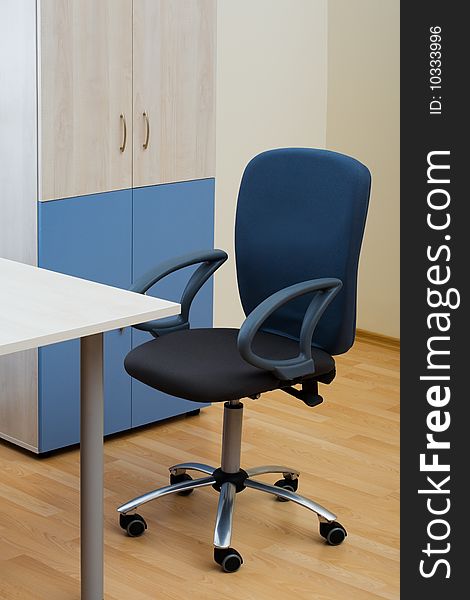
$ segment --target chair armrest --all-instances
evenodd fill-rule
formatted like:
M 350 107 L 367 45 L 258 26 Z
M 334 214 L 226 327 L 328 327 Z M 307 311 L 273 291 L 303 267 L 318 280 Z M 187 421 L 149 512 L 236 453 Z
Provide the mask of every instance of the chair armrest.
M 303 282 L 284 288 L 273 294 L 258 305 L 248 316 L 240 328 L 237 342 L 239 351 L 244 360 L 255 366 L 272 372 L 281 380 L 291 380 L 308 375 L 314 374 L 315 370 L 311 347 L 314 330 L 325 310 L 342 287 L 342 283 L 339 279 L 331 278 L 323 278 Z M 298 297 L 315 291 L 314 296 L 306 310 L 302 323 L 299 342 L 299 353 L 297 357 L 283 360 L 275 360 L 259 356 L 253 352 L 252 347 L 253 339 L 267 318 L 279 308 L 291 300 Z
M 198 251 L 164 261 L 143 275 L 131 286 L 130 290 L 135 292 L 144 294 L 159 281 L 168 275 L 183 268 L 200 263 L 199 267 L 194 271 L 184 289 L 180 300 L 181 308 L 181 314 L 174 317 L 146 322 L 133 326 L 138 329 L 150 332 L 154 337 L 176 331 L 189 328 L 189 314 L 192 301 L 203 285 L 222 264 L 227 260 L 228 256 L 225 251 L 217 250 Z

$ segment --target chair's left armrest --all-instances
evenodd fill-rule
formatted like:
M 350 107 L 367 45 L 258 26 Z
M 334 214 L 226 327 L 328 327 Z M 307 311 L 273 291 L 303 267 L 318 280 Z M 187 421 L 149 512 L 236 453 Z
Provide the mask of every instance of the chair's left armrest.
M 287 381 L 316 373 L 311 348 L 314 330 L 325 310 L 342 287 L 342 282 L 335 278 L 325 278 L 301 282 L 279 290 L 259 304 L 248 316 L 240 328 L 238 339 L 238 348 L 241 355 L 246 361 L 255 366 L 272 372 L 281 380 Z M 291 300 L 298 297 L 313 292 L 314 295 L 305 313 L 302 323 L 299 342 L 299 353 L 297 357 L 283 360 L 276 360 L 259 356 L 253 352 L 252 345 L 254 338 L 267 318 L 279 308 Z
M 144 294 L 159 281 L 168 275 L 183 268 L 201 263 L 199 267 L 194 271 L 184 289 L 180 300 L 181 308 L 181 313 L 175 317 L 145 322 L 134 326 L 135 328 L 149 332 L 156 337 L 166 333 L 189 328 L 189 315 L 191 304 L 198 291 L 212 275 L 228 258 L 227 253 L 222 250 L 213 250 L 199 251 L 173 258 L 161 263 L 138 279 L 129 290 Z

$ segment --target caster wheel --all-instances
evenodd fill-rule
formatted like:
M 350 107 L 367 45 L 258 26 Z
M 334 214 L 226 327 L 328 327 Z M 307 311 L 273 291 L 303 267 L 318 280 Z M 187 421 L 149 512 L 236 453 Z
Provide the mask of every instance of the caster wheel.
M 222 567 L 223 571 L 228 572 L 234 572 L 238 570 L 243 563 L 243 559 L 241 555 L 235 549 L 231 548 L 214 548 L 214 560 Z
M 186 473 L 181 473 L 183 474 L 173 475 L 175 474 L 170 474 L 170 485 L 171 485 L 185 481 L 192 481 L 192 477 Z M 187 490 L 179 492 L 178 491 L 178 495 L 184 496 L 188 496 L 195 490 L 191 489 Z
M 120 514 L 120 524 L 121 528 L 125 530 L 130 537 L 139 537 L 144 533 L 147 528 L 147 524 L 143 517 L 137 514 L 125 515 L 127 514 Z
M 320 522 L 320 535 L 326 539 L 327 544 L 334 546 L 341 544 L 347 536 L 347 533 L 345 529 L 340 523 L 334 521 L 332 522 Z
M 277 481 L 274 485 L 289 491 L 295 492 L 298 488 L 298 479 L 283 478 Z M 290 500 L 288 500 L 277 495 L 277 500 L 281 502 L 286 502 Z

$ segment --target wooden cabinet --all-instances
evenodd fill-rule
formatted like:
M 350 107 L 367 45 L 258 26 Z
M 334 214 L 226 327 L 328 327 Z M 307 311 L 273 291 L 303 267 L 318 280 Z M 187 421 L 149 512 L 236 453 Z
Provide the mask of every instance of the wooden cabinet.
M 137 274 L 170 256 L 212 246 L 214 218 L 215 58 L 216 0 L 3 0 L 0 24 L 0 115 L 2 135 L 0 139 L 0 256 L 127 288 Z M 0 358 L 0 436 L 37 453 L 77 443 L 79 428 L 78 342 L 74 341 Z M 138 390 L 123 369 L 123 358 L 141 334 L 127 330 L 108 333 L 105 337 L 105 433 L 109 433 L 195 409 L 193 404 L 182 400 L 164 401 L 154 389 Z M 191 311 L 194 325 L 212 325 L 212 283 L 202 289 Z M 174 275 L 157 290 L 162 296 L 176 299 L 184 274 Z
M 40 200 L 52 200 L 126 188 L 211 177 L 215 176 L 215 0 L 57 0 L 41 0 L 38 6 L 40 63 L 38 76 L 40 168 L 39 173 Z
M 215 57 L 216 9 L 214 0 L 133 0 L 134 35 L 133 39 L 134 123 L 134 185 L 139 186 L 212 177 L 215 173 Z
M 39 65 L 38 92 L 39 96 L 40 200 L 57 199 L 132 187 L 132 0 L 41 0 L 38 5 Z M 122 150 L 125 132 L 127 146 Z

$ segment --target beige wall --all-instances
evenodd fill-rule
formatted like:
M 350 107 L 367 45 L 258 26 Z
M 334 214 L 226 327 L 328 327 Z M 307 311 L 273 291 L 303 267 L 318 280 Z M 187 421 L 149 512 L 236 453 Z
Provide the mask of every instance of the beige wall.
M 372 175 L 372 195 L 360 267 L 358 305 L 358 327 L 394 337 L 399 337 L 399 0 L 328 0 L 328 88 L 327 147 L 355 156 L 370 168 Z
M 236 201 L 240 179 L 247 162 L 257 153 L 270 148 L 286 146 L 311 146 L 324 147 L 326 140 L 327 27 L 326 18 L 326 0 L 218 0 L 217 111 L 216 202 L 215 244 L 229 253 L 230 260 L 215 277 L 215 310 L 214 321 L 216 326 L 239 326 L 244 317 L 239 301 L 234 267 L 233 236 Z
M 218 0 L 217 144 L 216 185 L 216 246 L 229 251 L 230 259 L 215 278 L 215 326 L 238 326 L 243 318 L 237 290 L 233 256 L 233 232 L 237 192 L 243 169 L 252 156 L 266 149 L 283 146 L 327 147 L 356 156 L 370 168 L 373 178 L 372 198 L 361 262 L 359 288 L 358 327 L 394 337 L 399 336 L 399 65 L 399 0 L 233 0 Z

